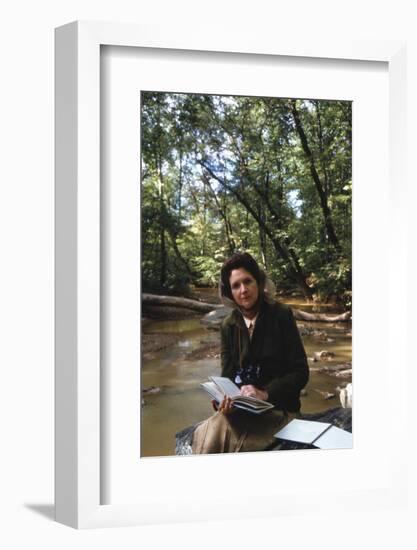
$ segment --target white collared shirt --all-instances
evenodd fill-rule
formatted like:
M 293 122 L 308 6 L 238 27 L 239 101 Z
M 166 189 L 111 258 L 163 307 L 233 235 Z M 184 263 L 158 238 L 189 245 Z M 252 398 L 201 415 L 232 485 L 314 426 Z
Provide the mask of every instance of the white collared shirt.
M 243 316 L 244 321 L 248 329 L 250 337 L 251 338 L 253 334 L 254 329 L 258 315 L 258 312 L 252 319 L 246 318 L 248 317 Z M 251 332 L 249 328 L 252 323 L 252 330 Z

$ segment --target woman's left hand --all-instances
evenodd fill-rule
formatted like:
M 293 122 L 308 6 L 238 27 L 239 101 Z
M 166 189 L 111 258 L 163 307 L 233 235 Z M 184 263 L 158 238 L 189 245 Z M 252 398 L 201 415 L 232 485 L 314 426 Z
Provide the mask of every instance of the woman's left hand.
M 240 390 L 241 395 L 244 396 L 248 396 L 253 397 L 266 401 L 268 400 L 268 392 L 267 392 L 263 390 L 259 389 L 252 385 L 243 385 Z

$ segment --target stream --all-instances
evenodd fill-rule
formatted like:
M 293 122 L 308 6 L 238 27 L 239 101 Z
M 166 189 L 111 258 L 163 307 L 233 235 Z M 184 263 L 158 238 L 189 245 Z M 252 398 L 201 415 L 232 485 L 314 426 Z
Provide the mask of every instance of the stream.
M 201 325 L 199 316 L 191 316 L 187 319 L 148 321 L 142 324 L 143 341 L 151 342 L 155 346 L 142 347 L 141 382 L 142 392 L 141 437 L 141 457 L 170 456 L 174 455 L 175 443 L 175 433 L 208 417 L 213 411 L 208 395 L 199 386 L 208 376 L 220 375 L 219 331 L 208 329 Z M 335 365 L 352 362 L 351 323 L 302 322 L 296 323 L 302 333 L 312 329 L 325 332 L 329 341 L 323 341 L 312 335 L 302 336 L 310 368 Z M 303 413 L 318 412 L 335 407 L 340 406 L 339 393 L 335 388 L 345 386 L 349 380 L 310 370 L 310 379 L 301 398 Z M 305 311 L 336 313 L 327 306 L 312 306 L 294 298 L 282 300 L 287 304 Z M 335 355 L 326 361 L 313 362 L 313 353 L 325 350 Z M 320 391 L 336 394 L 333 398 L 325 399 Z

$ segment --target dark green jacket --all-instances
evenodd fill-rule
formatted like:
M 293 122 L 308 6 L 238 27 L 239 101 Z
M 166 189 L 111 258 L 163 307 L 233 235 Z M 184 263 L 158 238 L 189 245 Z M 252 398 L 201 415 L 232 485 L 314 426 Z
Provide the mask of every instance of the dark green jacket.
M 263 302 L 257 319 L 251 341 L 243 318 L 239 310 L 235 310 L 223 320 L 221 331 L 221 355 L 222 375 L 234 381 L 240 362 L 245 367 L 248 363 L 260 365 L 260 378 L 259 387 L 266 390 L 269 395 L 268 400 L 281 410 L 295 412 L 299 411 L 301 405 L 299 396 L 302 388 L 307 384 L 309 377 L 309 370 L 305 352 L 292 311 L 289 307 L 276 303 L 271 304 Z

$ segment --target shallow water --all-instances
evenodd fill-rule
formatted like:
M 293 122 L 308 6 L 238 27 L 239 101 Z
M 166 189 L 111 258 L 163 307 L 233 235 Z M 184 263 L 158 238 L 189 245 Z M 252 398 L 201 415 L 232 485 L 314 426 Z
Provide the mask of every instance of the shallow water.
M 147 354 L 142 359 L 141 381 L 142 389 L 153 386 L 160 389 L 159 393 L 143 394 L 142 399 L 141 438 L 141 457 L 174 455 L 175 445 L 175 433 L 208 417 L 213 412 L 207 393 L 198 386 L 211 375 L 220 375 L 220 357 L 187 360 L 187 354 L 197 349 L 205 342 L 217 343 L 220 336 L 218 331 L 208 330 L 200 324 L 199 318 L 191 318 L 186 320 L 149 322 L 142 328 L 145 334 L 174 334 L 178 336 L 177 342 L 165 349 Z M 349 323 L 313 323 L 301 322 L 298 327 L 308 326 L 318 330 L 325 330 L 328 336 L 333 342 L 318 341 L 310 336 L 302 337 L 308 358 L 312 357 L 314 352 L 325 350 L 336 354 L 331 361 L 317 363 L 309 359 L 310 367 L 344 363 L 351 361 L 351 341 Z M 310 380 L 306 387 L 307 395 L 302 397 L 302 412 L 317 412 L 341 405 L 336 387 L 344 385 L 345 381 L 339 378 L 310 371 Z M 335 393 L 335 398 L 326 400 L 316 390 Z M 302 308 L 299 303 L 292 306 Z M 307 310 L 303 305 L 302 309 Z

